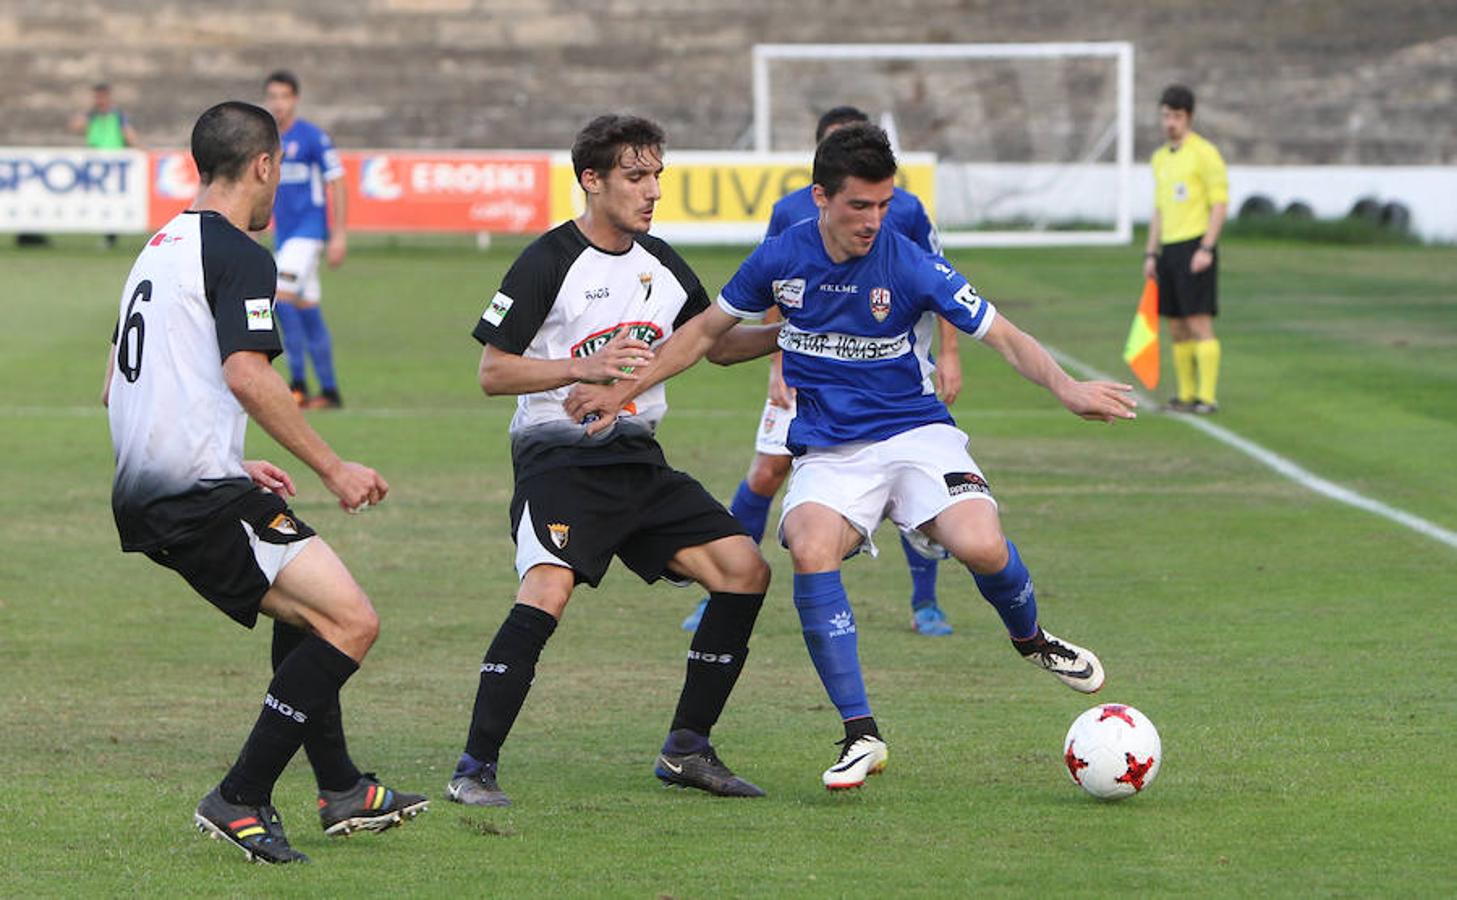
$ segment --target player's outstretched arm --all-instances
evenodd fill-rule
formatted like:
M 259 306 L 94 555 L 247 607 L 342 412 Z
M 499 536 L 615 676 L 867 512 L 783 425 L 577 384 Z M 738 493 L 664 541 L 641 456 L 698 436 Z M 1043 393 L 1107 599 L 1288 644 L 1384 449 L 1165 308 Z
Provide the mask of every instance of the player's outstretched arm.
M 1136 402 L 1132 395 L 1132 385 L 1106 381 L 1079 381 L 1069 376 L 1034 338 L 1019 329 L 1004 316 L 998 315 L 982 340 L 998 351 L 1023 377 L 1046 388 L 1070 411 L 1086 419 L 1109 422 L 1136 418 Z
M 342 508 L 351 511 L 381 502 L 389 490 L 388 484 L 374 470 L 359 464 L 342 460 L 307 422 L 281 376 L 273 369 L 264 353 L 244 350 L 231 353 L 223 362 L 224 377 L 229 388 L 247 413 L 274 439 L 317 473 L 327 488 L 337 497 Z
M 631 379 L 618 380 L 610 389 L 572 390 L 564 404 L 567 413 L 579 422 L 593 414 L 599 417 L 588 426 L 588 434 L 597 434 L 612 425 L 618 413 L 627 403 L 647 389 L 688 368 L 702 358 L 717 341 L 740 321 L 716 306 L 710 306 L 671 335 L 659 348 L 652 363 L 634 373 Z
M 764 325 L 743 325 L 732 327 L 707 350 L 707 358 L 714 364 L 726 366 L 768 355 L 778 349 L 777 341 L 783 322 Z
M 635 370 L 650 363 L 655 356 L 647 343 L 629 336 L 624 328 L 598 351 L 588 356 L 553 359 L 530 358 L 508 352 L 489 344 L 484 347 L 478 373 L 478 381 L 486 395 L 516 395 L 550 390 L 577 382 L 606 383 L 615 380 L 636 378 Z

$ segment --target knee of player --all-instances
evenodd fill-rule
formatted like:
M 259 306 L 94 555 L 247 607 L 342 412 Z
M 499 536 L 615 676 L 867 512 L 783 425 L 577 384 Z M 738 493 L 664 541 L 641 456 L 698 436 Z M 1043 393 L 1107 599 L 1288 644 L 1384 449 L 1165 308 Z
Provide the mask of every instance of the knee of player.
M 766 593 L 771 580 L 771 569 L 763 557 L 757 550 L 746 560 L 743 569 L 742 578 L 745 585 L 744 593 Z
M 1006 567 L 1009 557 L 1005 538 L 999 530 L 965 536 L 963 540 L 959 541 L 953 555 L 976 574 L 992 574 L 1000 571 Z
M 790 457 L 757 456 L 748 473 L 746 480 L 751 491 L 763 497 L 771 497 L 776 494 L 784 482 L 790 467 Z

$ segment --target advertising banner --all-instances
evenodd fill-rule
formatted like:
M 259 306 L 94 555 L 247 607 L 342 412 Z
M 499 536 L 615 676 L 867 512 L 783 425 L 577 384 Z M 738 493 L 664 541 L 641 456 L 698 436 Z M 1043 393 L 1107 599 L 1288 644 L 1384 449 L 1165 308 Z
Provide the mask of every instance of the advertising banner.
M 0 231 L 124 233 L 145 231 L 147 224 L 147 179 L 145 154 L 139 151 L 38 148 L 0 148 Z
M 657 206 L 651 233 L 678 243 L 753 243 L 761 239 L 776 200 L 810 183 L 812 154 L 697 151 L 668 151 L 661 186 L 663 195 Z M 577 185 L 569 154 L 552 153 L 552 223 L 581 214 L 583 193 Z M 935 155 L 908 153 L 899 155 L 898 185 L 917 195 L 935 221 Z
M 383 232 L 460 232 L 537 233 L 549 227 L 549 158 L 546 154 L 388 151 L 341 151 L 348 194 L 348 230 Z M 197 175 L 189 153 L 182 151 L 158 151 L 151 154 L 152 187 L 150 228 L 157 228 L 192 202 L 198 186 Z

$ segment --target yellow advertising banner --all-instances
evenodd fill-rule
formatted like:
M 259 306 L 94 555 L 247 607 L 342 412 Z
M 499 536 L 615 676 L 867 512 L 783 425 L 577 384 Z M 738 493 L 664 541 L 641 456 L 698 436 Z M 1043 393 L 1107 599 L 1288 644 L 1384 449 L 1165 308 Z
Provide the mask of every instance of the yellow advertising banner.
M 652 232 L 673 240 L 685 242 L 699 241 L 752 242 L 761 239 L 776 200 L 811 183 L 811 163 L 804 155 L 780 153 L 769 154 L 681 151 L 667 153 L 662 181 L 662 198 L 657 205 Z M 558 222 L 581 214 L 583 199 L 568 154 L 553 154 L 550 178 L 552 221 Z M 935 156 L 930 154 L 901 154 L 897 185 L 917 195 L 934 221 L 935 211 Z

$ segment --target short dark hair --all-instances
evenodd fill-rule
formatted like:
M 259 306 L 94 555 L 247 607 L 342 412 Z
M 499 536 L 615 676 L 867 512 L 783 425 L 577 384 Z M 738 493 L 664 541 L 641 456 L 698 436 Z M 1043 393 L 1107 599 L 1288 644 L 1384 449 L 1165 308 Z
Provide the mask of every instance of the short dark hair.
M 583 172 L 590 169 L 604 176 L 616 165 L 623 148 L 662 150 L 665 138 L 662 127 L 647 119 L 630 115 L 606 114 L 593 119 L 576 135 L 571 152 L 573 165 L 579 185 Z
M 837 126 L 854 123 L 869 122 L 869 116 L 857 107 L 842 104 L 825 112 L 819 119 L 816 127 L 815 138 L 816 144 L 822 141 L 829 130 Z
M 201 115 L 194 126 L 191 137 L 191 150 L 201 181 L 206 184 L 216 179 L 237 181 L 247 165 L 260 154 L 277 152 L 280 144 L 276 121 L 268 111 L 258 106 L 240 101 L 226 101 L 210 108 Z
M 110 84 L 104 81 L 93 84 L 92 88 L 93 92 L 110 92 Z
M 269 84 L 278 83 L 288 86 L 295 95 L 300 94 L 300 83 L 298 78 L 292 71 L 284 69 L 278 69 L 269 74 L 264 83 L 265 89 Z
M 1195 98 L 1192 90 L 1182 84 L 1176 84 L 1165 87 L 1160 98 L 1160 105 L 1175 110 L 1184 110 L 1192 116 L 1195 108 Z
M 869 182 L 880 182 L 895 175 L 897 168 L 894 152 L 885 131 L 876 125 L 856 122 L 834 131 L 822 140 L 816 150 L 813 166 L 813 182 L 821 186 L 827 196 L 832 196 L 842 189 L 848 177 L 853 176 Z

